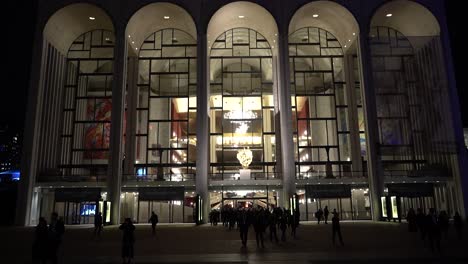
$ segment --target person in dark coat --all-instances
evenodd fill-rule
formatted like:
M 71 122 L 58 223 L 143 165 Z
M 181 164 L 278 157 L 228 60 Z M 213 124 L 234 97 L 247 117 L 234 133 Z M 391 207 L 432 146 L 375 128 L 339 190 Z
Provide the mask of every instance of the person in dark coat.
M 439 214 L 438 220 L 439 224 L 439 228 L 440 228 L 441 235 L 443 234 L 446 240 L 448 237 L 449 221 L 449 217 L 446 211 L 441 211 Z
M 120 225 L 119 229 L 123 231 L 122 244 L 122 255 L 123 263 L 131 263 L 134 257 L 134 246 L 135 240 L 134 235 L 135 227 L 132 222 L 130 218 L 126 218 L 124 223 Z
M 33 259 L 33 263 L 37 263 L 44 264 L 47 262 L 48 250 L 47 245 L 48 247 L 48 231 L 47 222 L 44 217 L 40 217 L 39 222 L 35 229 L 35 236 L 33 244 L 33 253 L 32 255 Z
M 102 214 L 100 211 L 97 215 L 95 215 L 94 224 L 95 228 L 94 231 L 94 236 L 100 237 L 101 231 L 102 233 L 103 225 L 103 219 Z
M 319 209 L 315 214 L 316 219 L 317 217 L 317 222 L 319 225 L 321 221 L 323 216 L 323 211 L 320 207 Z
M 329 212 L 328 206 L 325 206 L 324 211 L 323 209 L 324 219 L 325 224 L 328 224 L 328 220 Z
M 417 232 L 417 227 L 416 214 L 413 208 L 410 208 L 407 214 L 408 230 L 410 232 Z
M 418 208 L 417 211 L 416 217 L 416 221 L 417 227 L 420 233 L 422 241 L 423 240 L 424 240 L 427 234 L 426 217 L 423 212 L 421 208 Z
M 273 236 L 275 239 L 276 243 L 278 243 L 277 231 L 277 227 L 278 221 L 275 213 L 272 213 L 268 214 L 268 221 L 270 236 L 270 241 L 273 242 Z
M 286 210 L 284 210 L 279 220 L 280 224 L 280 228 L 282 232 L 281 237 L 281 241 L 285 242 L 286 240 L 287 221 L 287 214 L 288 214 Z
M 62 219 L 58 217 L 58 215 L 55 211 L 52 215 L 48 230 L 48 236 L 49 244 L 48 242 L 49 250 L 49 258 L 52 263 L 58 263 L 58 258 L 57 256 L 58 250 L 62 241 L 62 237 L 65 231 L 65 227 L 64 223 Z
M 254 230 L 256 235 L 256 239 L 257 247 L 261 247 L 264 248 L 264 242 L 263 235 L 266 226 L 265 215 L 263 208 L 260 208 L 254 211 L 254 218 L 255 216 L 254 223 Z
M 430 208 L 430 212 L 429 213 L 426 217 L 426 225 L 431 251 L 435 252 L 434 251 L 434 247 L 439 253 L 441 249 L 440 244 L 441 237 L 440 224 L 434 208 Z
M 341 232 L 340 224 L 340 220 L 337 211 L 336 213 L 336 209 L 335 208 L 333 212 L 332 223 L 332 231 L 333 235 L 332 239 L 334 246 L 335 244 L 335 238 L 337 234 L 341 245 L 341 246 L 345 246 L 344 245 Z
M 152 233 L 153 237 L 155 235 L 155 231 L 156 225 L 157 225 L 159 221 L 158 219 L 158 215 L 153 211 L 151 216 L 149 220 L 151 224 L 152 229 Z
M 461 217 L 459 213 L 457 211 L 454 216 L 454 225 L 457 235 L 458 239 L 461 240 L 462 240 L 463 226 L 463 222 Z
M 244 247 L 246 247 L 247 239 L 248 235 L 248 231 L 250 224 L 250 215 L 249 217 L 250 212 L 248 212 L 248 209 L 247 209 L 240 210 L 238 224 L 243 248 Z

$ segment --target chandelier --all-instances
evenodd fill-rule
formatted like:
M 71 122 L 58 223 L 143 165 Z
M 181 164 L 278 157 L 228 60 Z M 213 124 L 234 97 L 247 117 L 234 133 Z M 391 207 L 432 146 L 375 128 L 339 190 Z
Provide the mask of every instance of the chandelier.
M 248 167 L 251 163 L 253 159 L 253 155 L 251 150 L 249 148 L 246 148 L 239 150 L 237 154 L 237 158 L 244 169 L 247 169 Z
M 248 124 L 252 121 L 245 121 L 247 120 L 256 119 L 258 115 L 254 112 L 250 110 L 242 111 L 244 110 L 232 110 L 230 111 L 225 113 L 224 116 L 225 119 L 230 120 L 231 123 L 239 125 L 236 129 L 235 133 L 247 133 L 247 131 L 249 127 L 249 125 Z

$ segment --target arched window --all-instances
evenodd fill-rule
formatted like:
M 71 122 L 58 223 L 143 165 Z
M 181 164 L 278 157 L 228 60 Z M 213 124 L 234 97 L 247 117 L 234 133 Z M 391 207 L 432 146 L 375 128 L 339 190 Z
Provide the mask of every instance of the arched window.
M 105 30 L 93 30 L 82 35 L 74 41 L 68 51 L 67 58 L 67 72 L 65 82 L 63 104 L 63 119 L 61 133 L 61 149 L 60 164 L 65 176 L 79 176 L 87 178 L 103 177 L 107 172 L 109 154 L 112 101 L 112 82 L 114 51 L 114 36 L 112 32 Z
M 256 179 L 274 177 L 276 162 L 275 121 L 273 87 L 272 50 L 264 36 L 254 30 L 247 28 L 235 28 L 222 33 L 211 46 L 210 56 L 210 155 L 212 179 L 234 179 L 239 177 L 239 171 L 242 167 L 238 158 L 238 154 L 245 154 L 251 158 L 251 162 L 247 167 L 252 170 L 251 177 Z
M 341 177 L 345 171 L 351 171 L 350 129 L 348 123 L 348 102 L 347 95 L 349 88 L 346 83 L 344 68 L 344 59 L 342 47 L 338 40 L 329 32 L 323 29 L 315 27 L 306 27 L 296 31 L 289 36 L 290 73 L 293 115 L 293 131 L 294 137 L 296 170 L 298 178 L 323 177 Z
M 196 76 L 197 71 L 196 46 L 196 41 L 189 33 L 176 29 L 164 29 L 154 33 L 145 39 L 139 51 L 138 60 L 137 111 L 135 168 L 137 177 L 141 176 L 150 177 L 160 180 L 178 181 L 193 180 L 195 176 L 196 148 L 196 87 L 197 83 Z

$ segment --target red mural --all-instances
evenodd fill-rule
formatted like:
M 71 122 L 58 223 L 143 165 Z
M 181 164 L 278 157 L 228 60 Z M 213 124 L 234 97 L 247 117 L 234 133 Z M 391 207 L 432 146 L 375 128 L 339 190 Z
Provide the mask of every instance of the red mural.
M 88 150 L 95 149 L 108 149 L 110 144 L 110 123 L 97 123 L 93 124 L 85 124 L 85 138 L 84 148 Z M 89 99 L 87 106 L 86 120 L 101 121 L 111 121 L 111 116 L 112 102 L 110 98 L 106 98 L 104 99 Z M 84 159 L 101 159 L 108 160 L 108 151 L 84 151 Z

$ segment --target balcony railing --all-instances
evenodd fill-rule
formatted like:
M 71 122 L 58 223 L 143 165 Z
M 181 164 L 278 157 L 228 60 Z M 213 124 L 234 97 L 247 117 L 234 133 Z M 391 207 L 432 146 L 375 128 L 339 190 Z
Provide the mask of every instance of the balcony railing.
M 250 174 L 250 178 L 247 180 L 273 180 L 280 179 L 282 178 L 280 173 L 268 172 L 251 172 Z M 213 181 L 217 181 L 230 180 L 234 181 L 237 180 L 241 180 L 241 175 L 238 173 L 212 173 L 210 174 L 209 175 L 209 179 Z
M 195 174 L 179 174 L 170 173 L 161 175 L 154 174 L 142 175 L 128 174 L 124 174 L 123 177 L 124 181 L 131 182 L 177 182 L 194 181 L 195 179 Z

